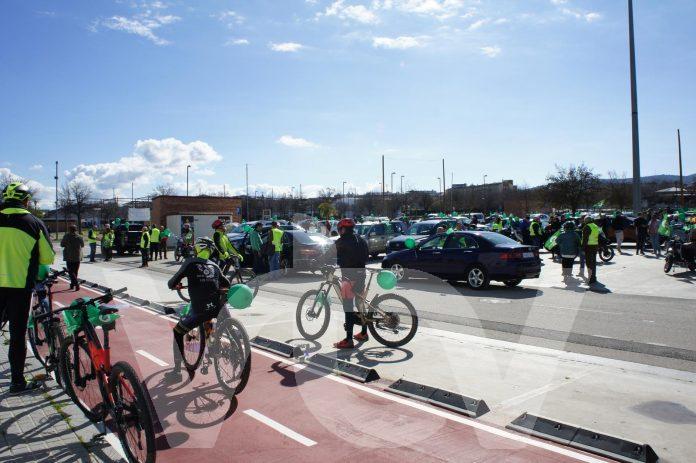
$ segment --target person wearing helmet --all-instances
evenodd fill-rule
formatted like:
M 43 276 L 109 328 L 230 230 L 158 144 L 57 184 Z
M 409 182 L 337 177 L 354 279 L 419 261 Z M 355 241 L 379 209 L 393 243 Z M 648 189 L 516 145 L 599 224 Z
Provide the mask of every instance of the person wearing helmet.
M 0 208 L 0 320 L 6 319 L 9 323 L 10 341 L 8 354 L 11 374 L 9 393 L 13 395 L 36 389 L 41 383 L 33 381 L 27 382 L 24 377 L 24 365 L 26 357 L 26 332 L 32 292 L 40 265 L 52 265 L 55 256 L 48 232 L 43 222 L 34 216 L 27 210 L 31 196 L 29 189 L 22 182 L 12 182 L 2 190 L 2 204 Z
M 224 224 L 219 218 L 213 222 L 212 227 L 214 230 L 213 239 L 214 247 L 214 251 L 211 258 L 217 262 L 223 270 L 223 274 L 226 274 L 232 264 L 231 257 L 236 256 L 242 263 L 244 259 L 241 254 L 231 243 L 225 232 L 226 232 Z
M 365 267 L 368 261 L 369 251 L 367 243 L 362 237 L 354 233 L 355 222 L 349 218 L 343 218 L 337 225 L 340 236 L 335 242 L 337 262 L 341 269 L 341 273 L 344 280 L 350 287 L 348 293 L 359 294 L 363 292 L 365 287 Z M 358 301 L 350 294 L 344 294 L 343 301 L 343 307 L 345 315 L 345 322 L 346 338 L 334 344 L 335 349 L 349 349 L 354 348 L 353 340 L 363 342 L 368 341 L 367 326 L 363 325 L 359 334 L 353 336 L 354 325 L 361 322 L 354 310 L 354 302 Z
M 188 292 L 190 300 L 190 309 L 188 314 L 177 323 L 173 330 L 174 369 L 164 375 L 167 382 L 180 382 L 182 378 L 181 371 L 184 336 L 195 327 L 216 317 L 222 307 L 220 289 L 229 288 L 231 283 L 224 275 L 218 265 L 210 259 L 215 250 L 215 245 L 213 241 L 206 237 L 198 239 L 194 247 L 195 257 L 187 258 L 177 272 L 168 282 L 169 289 L 176 289 L 185 277 L 187 280 Z M 189 372 L 190 377 L 194 372 Z
M 563 232 L 559 234 L 556 240 L 556 244 L 558 248 L 558 254 L 560 254 L 562 261 L 562 275 L 565 281 L 572 275 L 572 269 L 575 258 L 579 255 L 581 242 L 579 236 L 575 231 L 575 223 L 572 221 L 567 221 L 563 226 Z

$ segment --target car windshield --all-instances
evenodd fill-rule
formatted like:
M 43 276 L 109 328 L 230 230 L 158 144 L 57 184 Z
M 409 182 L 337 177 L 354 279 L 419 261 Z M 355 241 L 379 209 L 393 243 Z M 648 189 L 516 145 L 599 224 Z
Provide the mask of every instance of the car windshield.
M 433 232 L 436 224 L 418 223 L 411 226 L 408 230 L 406 234 L 411 235 L 425 235 L 429 234 Z
M 516 241 L 503 235 L 496 233 L 487 233 L 481 235 L 484 239 L 495 246 L 519 246 L 519 243 Z
M 364 235 L 370 227 L 370 225 L 359 224 L 354 227 L 354 233 L 358 235 Z
M 243 225 L 239 225 L 231 230 L 230 229 L 230 233 L 244 233 L 246 232 L 245 227 L 249 226 L 246 224 L 241 224 Z

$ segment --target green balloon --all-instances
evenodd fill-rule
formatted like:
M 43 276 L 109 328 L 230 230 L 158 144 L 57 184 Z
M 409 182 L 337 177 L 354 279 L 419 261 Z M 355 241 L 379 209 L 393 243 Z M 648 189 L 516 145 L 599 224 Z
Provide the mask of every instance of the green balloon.
M 253 292 L 250 287 L 244 284 L 236 284 L 229 289 L 227 295 L 227 301 L 233 308 L 238 309 L 244 309 L 248 308 L 251 304 L 253 300 Z
M 50 266 L 48 265 L 39 265 L 37 276 L 37 281 L 42 281 L 46 279 L 49 276 L 50 272 Z
M 416 244 L 415 239 L 411 238 L 407 238 L 404 243 L 406 247 L 406 248 L 411 249 L 415 248 Z
M 248 225 L 245 225 L 243 228 L 244 231 L 246 232 L 250 232 L 252 229 L 252 227 Z
M 380 287 L 385 290 L 390 290 L 396 287 L 397 282 L 397 278 L 395 274 L 388 270 L 381 270 L 377 277 L 377 282 Z

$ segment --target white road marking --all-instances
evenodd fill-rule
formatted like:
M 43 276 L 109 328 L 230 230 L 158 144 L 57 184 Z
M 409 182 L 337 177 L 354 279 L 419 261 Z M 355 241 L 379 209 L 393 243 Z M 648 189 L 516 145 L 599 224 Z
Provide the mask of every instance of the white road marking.
M 54 300 L 53 303 L 55 305 L 59 307 L 60 308 L 66 307 L 65 305 L 59 302 Z
M 163 367 L 168 366 L 168 363 L 149 353 L 143 350 L 138 350 L 135 352 L 150 360 L 158 365 Z
M 544 449 L 559 454 L 571 457 L 586 463 L 606 463 L 606 461 L 562 447 L 556 445 L 517 434 L 467 418 L 421 403 L 372 388 L 335 375 L 328 375 L 324 372 L 315 369 L 310 366 L 305 366 L 307 370 L 323 377 L 370 394 L 420 410 L 479 430 L 528 445 Z M 290 360 L 252 347 L 252 351 L 272 359 L 294 365 Z
M 243 411 L 245 414 L 270 427 L 290 438 L 308 447 L 316 445 L 316 442 L 304 436 L 281 424 L 252 409 Z

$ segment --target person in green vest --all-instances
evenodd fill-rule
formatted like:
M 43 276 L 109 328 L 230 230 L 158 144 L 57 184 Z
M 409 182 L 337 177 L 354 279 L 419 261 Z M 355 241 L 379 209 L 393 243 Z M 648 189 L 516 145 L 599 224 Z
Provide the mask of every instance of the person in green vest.
M 262 240 L 260 234 L 264 225 L 260 222 L 257 222 L 249 233 L 250 243 L 253 254 L 253 270 L 256 275 L 263 274 L 265 269 L 264 258 L 262 251 Z
M 140 244 L 140 250 L 141 254 L 142 262 L 140 267 L 148 267 L 149 254 L 150 246 L 150 234 L 148 228 L 145 226 L 143 226 L 141 231 Z
M 274 246 L 275 251 L 269 258 L 269 270 L 272 276 L 277 276 L 280 264 L 280 256 L 282 249 L 282 237 L 284 232 L 278 227 L 278 223 L 275 221 L 273 221 L 267 239 L 271 241 Z
M 540 248 L 541 246 L 542 228 L 541 230 L 540 216 L 535 216 L 529 226 L 529 235 L 533 246 Z
M 599 240 L 601 229 L 594 221 L 591 217 L 587 216 L 584 221 L 584 226 L 582 232 L 582 243 L 585 255 L 585 259 L 589 278 L 587 283 L 592 284 L 597 282 L 596 269 L 597 268 L 596 263 Z
M 104 229 L 102 233 L 101 242 L 101 247 L 103 256 L 105 261 L 110 261 L 112 258 L 112 253 L 114 242 L 115 237 L 114 232 L 111 228 L 109 224 L 106 224 Z
M 149 260 L 157 260 L 159 252 L 160 235 L 160 231 L 156 224 L 152 224 L 150 234 L 150 253 Z
M 243 255 L 232 245 L 227 236 L 224 224 L 221 219 L 218 219 L 212 223 L 212 228 L 214 229 L 213 240 L 215 247 L 213 259 L 217 261 L 225 275 L 227 273 L 232 263 L 231 258 L 235 255 L 242 263 L 244 260 Z
M 8 354 L 10 375 L 6 369 L 3 373 L 3 383 L 10 377 L 9 395 L 18 395 L 33 391 L 42 386 L 42 381 L 26 381 L 24 374 L 26 355 L 26 334 L 33 289 L 39 270 L 39 265 L 52 265 L 55 257 L 47 228 L 42 221 L 30 213 L 28 209 L 31 198 L 30 190 L 20 182 L 12 182 L 3 189 L 2 196 L 2 204 L 0 208 L 0 320 L 7 320 L 9 327 L 9 341 Z
M 160 236 L 159 253 L 159 257 L 162 258 L 167 259 L 167 245 L 168 239 L 171 234 L 170 230 L 164 226 L 160 226 Z
M 88 242 L 90 249 L 89 262 L 95 263 L 95 259 L 97 244 L 98 240 L 97 231 L 93 224 L 90 224 L 87 234 Z

